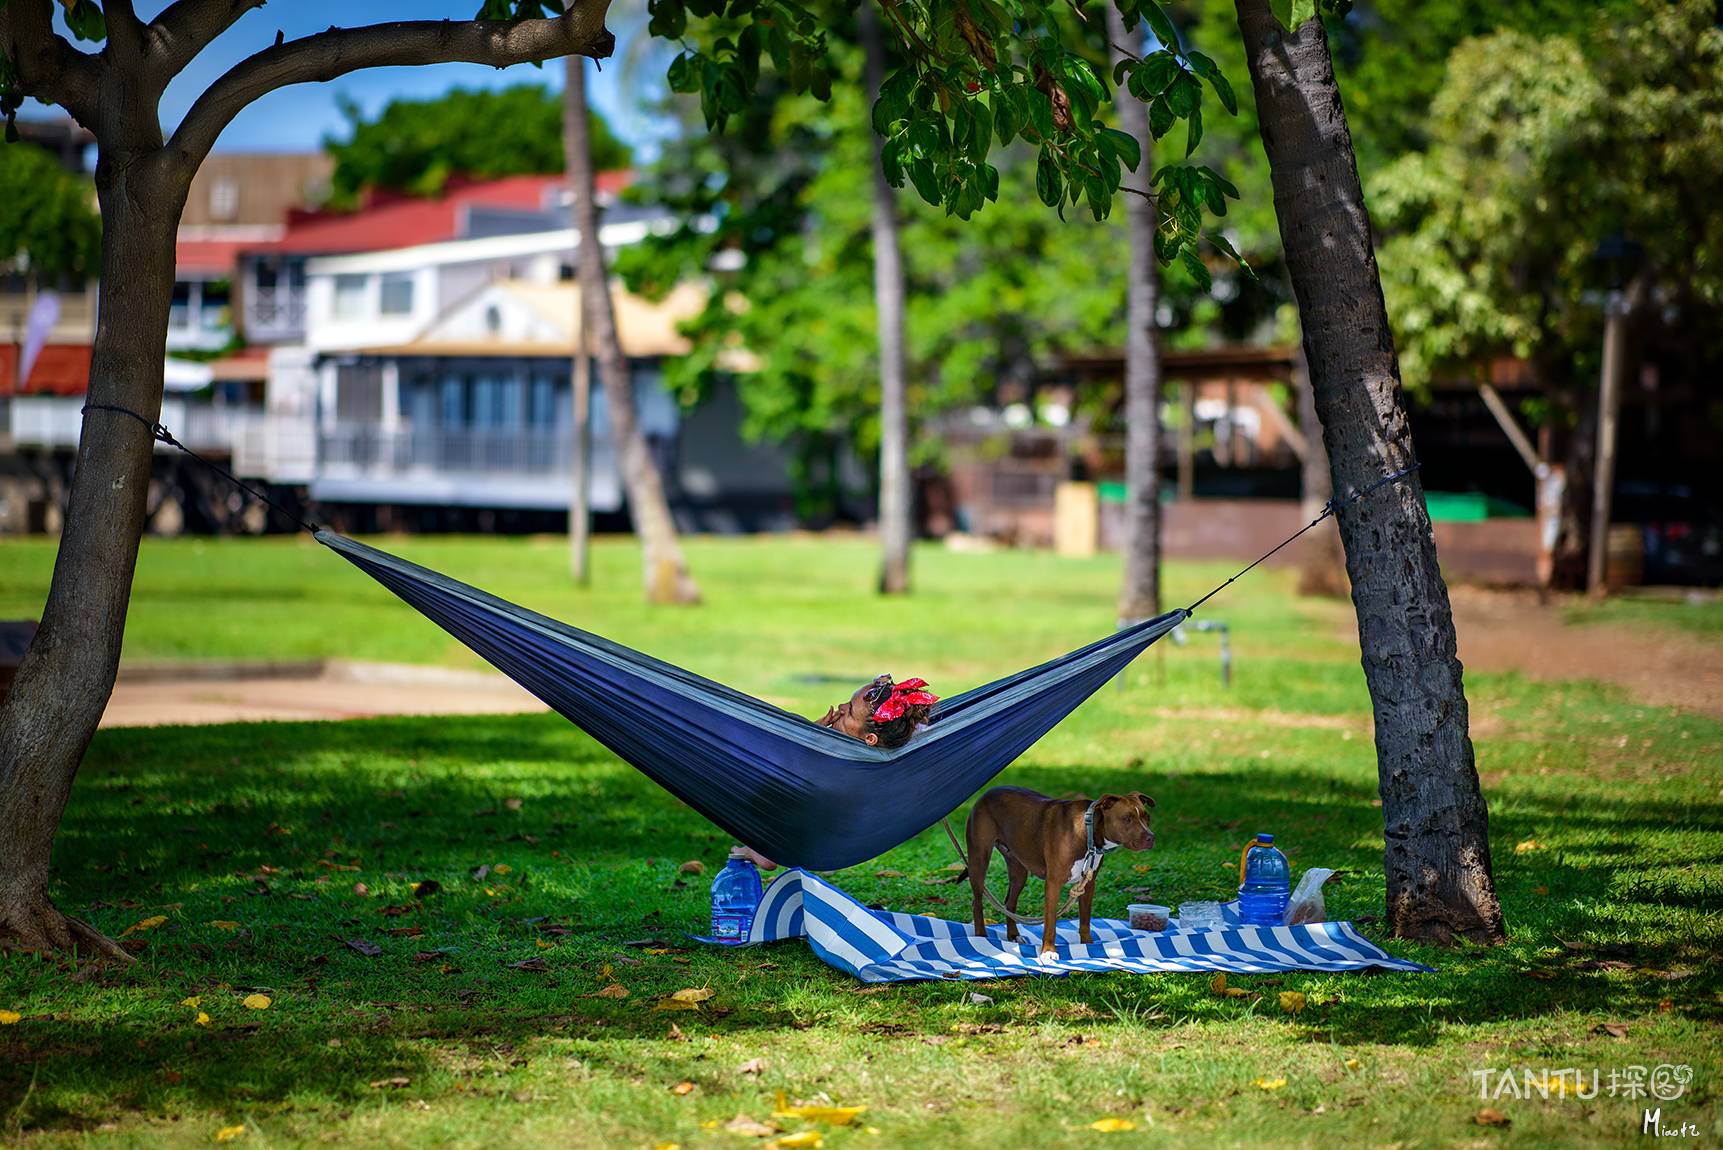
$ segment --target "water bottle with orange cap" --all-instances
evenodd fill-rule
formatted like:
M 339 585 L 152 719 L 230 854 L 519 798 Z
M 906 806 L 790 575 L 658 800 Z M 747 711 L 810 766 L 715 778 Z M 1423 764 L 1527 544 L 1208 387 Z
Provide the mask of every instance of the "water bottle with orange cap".
M 1239 914 L 1244 925 L 1277 926 L 1282 925 L 1290 893 L 1289 863 L 1285 855 L 1273 845 L 1273 834 L 1259 833 L 1244 849 L 1240 859 Z

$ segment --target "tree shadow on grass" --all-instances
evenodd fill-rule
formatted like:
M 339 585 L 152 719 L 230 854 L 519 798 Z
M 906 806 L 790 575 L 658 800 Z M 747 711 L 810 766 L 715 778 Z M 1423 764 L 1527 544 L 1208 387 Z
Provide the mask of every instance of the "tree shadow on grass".
M 720 860 L 728 837 L 554 715 L 181 728 L 100 734 L 79 781 L 56 853 L 58 900 L 116 934 L 160 914 L 166 922 L 131 933 L 143 946 L 139 966 L 87 975 L 18 955 L 0 961 L 0 994 L 31 1006 L 28 1024 L 0 1034 L 0 1109 L 10 1110 L 39 1076 L 30 1126 L 89 1124 L 103 1107 L 161 1113 L 189 1095 L 217 1108 L 237 1102 L 357 1106 L 395 1077 L 445 1084 L 545 1039 L 661 1041 L 679 1016 L 654 1010 L 657 1000 L 684 986 L 711 986 L 718 994 L 697 1016 L 702 1031 L 771 1035 L 812 1025 L 878 1026 L 927 1035 L 949 1029 L 952 988 L 931 983 L 855 997 L 853 982 L 794 943 L 745 953 L 695 949 L 679 936 L 704 925 L 708 879 L 677 872 L 684 860 Z M 1681 879 L 1634 844 L 1674 826 L 1693 828 L 1682 865 L 1716 863 L 1720 805 L 1591 793 L 1579 804 L 1508 782 L 1498 787 L 1497 876 L 1513 935 L 1505 948 L 1440 951 L 1379 938 L 1391 951 L 1438 966 L 1437 974 L 1287 974 L 1234 980 L 1273 999 L 1274 987 L 1312 987 L 1314 1004 L 1294 1025 L 1313 1042 L 1435 1044 L 1443 1025 L 1544 1017 L 1584 1007 L 1629 1017 L 1656 1011 L 1673 984 L 1647 971 L 1680 972 L 1680 1011 L 1698 1019 L 1717 1017 L 1716 922 L 1703 926 L 1704 878 Z M 1000 779 L 1053 793 L 1145 790 L 1157 795 L 1158 848 L 1148 856 L 1115 855 L 1102 872 L 1098 911 L 1121 906 L 1146 884 L 1161 902 L 1222 893 L 1245 837 L 1272 828 L 1302 864 L 1346 868 L 1330 907 L 1374 936 L 1381 930 L 1381 826 L 1371 780 L 1301 765 L 1215 764 L 1201 771 L 1113 769 L 1033 758 Z M 998 994 L 1080 1014 L 1089 1031 L 1120 1024 L 1115 1018 L 1232 1019 L 1246 1007 L 1208 992 L 1206 976 L 1152 975 L 1015 981 Z M 931 883 L 950 858 L 938 829 L 834 880 L 863 901 L 961 919 L 968 892 Z M 248 1013 L 238 1000 L 253 991 L 272 995 L 270 1010 Z M 1536 833 L 1550 849 L 1518 856 L 1511 845 Z M 209 1028 L 178 1000 L 201 995 Z M 628 998 L 594 997 L 612 983 L 628 988 Z M 429 878 L 441 891 L 416 898 L 413 885 Z

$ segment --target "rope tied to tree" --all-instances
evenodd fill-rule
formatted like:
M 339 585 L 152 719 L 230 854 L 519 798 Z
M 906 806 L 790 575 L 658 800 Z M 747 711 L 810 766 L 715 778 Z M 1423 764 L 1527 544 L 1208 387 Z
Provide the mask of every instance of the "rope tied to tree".
M 199 454 L 178 440 L 165 425 L 158 421 L 153 421 L 122 405 L 88 403 L 81 410 L 81 414 L 97 411 L 115 412 L 126 416 L 143 425 L 149 432 L 154 440 L 176 449 L 200 463 L 225 479 L 239 489 L 275 511 L 301 529 L 314 535 L 321 529 L 320 525 L 301 517 L 245 482 L 226 469 Z
M 1340 509 L 1353 505 L 1379 489 L 1421 470 L 1421 462 L 1415 461 L 1408 466 L 1384 476 L 1362 489 L 1343 499 L 1331 498 L 1316 517 L 1282 542 L 1211 590 L 1184 610 L 1187 616 L 1193 615 L 1196 609 L 1237 580 L 1328 518 L 1335 516 Z

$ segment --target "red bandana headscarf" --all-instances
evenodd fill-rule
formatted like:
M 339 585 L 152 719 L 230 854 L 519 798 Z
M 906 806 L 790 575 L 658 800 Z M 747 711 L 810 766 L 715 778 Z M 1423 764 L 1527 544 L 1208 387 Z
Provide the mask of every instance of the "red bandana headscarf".
M 927 682 L 920 678 L 912 678 L 899 683 L 893 684 L 889 694 L 872 712 L 871 719 L 877 723 L 889 722 L 902 716 L 909 705 L 933 705 L 939 697 L 925 690 Z

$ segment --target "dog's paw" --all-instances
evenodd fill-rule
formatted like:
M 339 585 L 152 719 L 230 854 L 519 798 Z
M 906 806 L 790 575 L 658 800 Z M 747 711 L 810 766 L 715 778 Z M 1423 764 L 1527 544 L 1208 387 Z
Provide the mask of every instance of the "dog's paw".
M 1059 956 L 1056 950 L 1048 949 L 1040 951 L 1037 961 L 1044 965 L 1050 965 L 1059 961 Z

